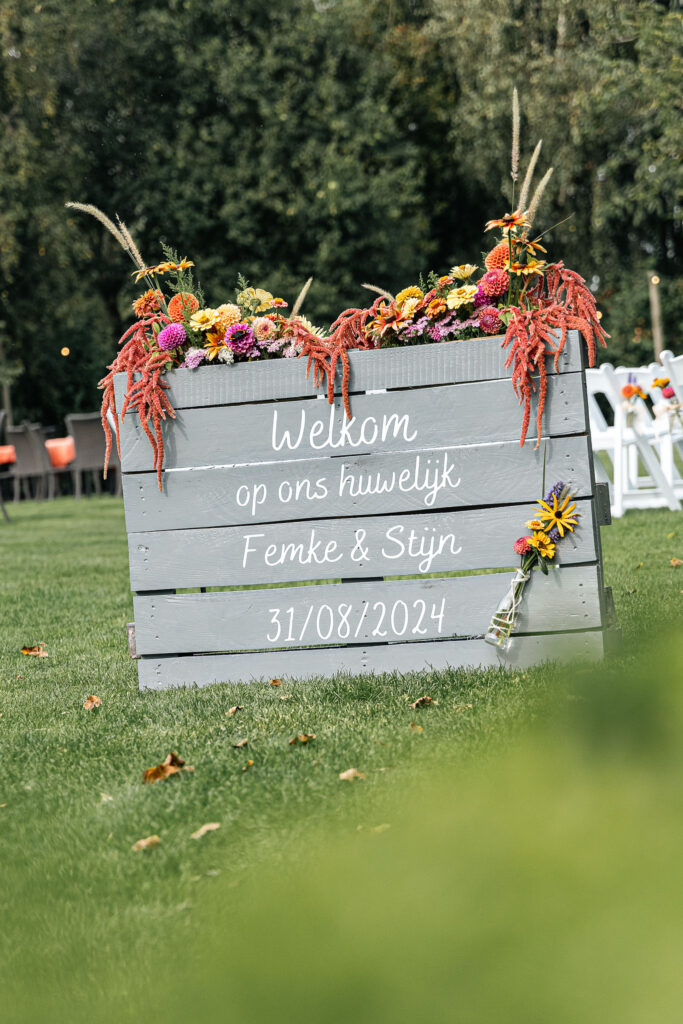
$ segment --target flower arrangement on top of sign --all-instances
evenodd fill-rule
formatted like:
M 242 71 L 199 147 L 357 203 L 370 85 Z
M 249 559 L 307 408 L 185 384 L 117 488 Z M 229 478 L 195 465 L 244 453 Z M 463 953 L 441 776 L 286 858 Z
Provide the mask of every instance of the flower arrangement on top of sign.
M 121 418 L 129 408 L 136 411 L 153 449 L 160 489 L 164 453 L 161 422 L 174 414 L 163 375 L 177 367 L 193 369 L 203 364 L 227 364 L 277 358 L 304 357 L 317 385 L 326 382 L 329 402 L 333 402 L 336 369 L 340 364 L 345 414 L 350 418 L 348 351 L 441 342 L 504 334 L 502 347 L 508 351 L 506 367 L 512 367 L 512 383 L 523 409 L 520 441 L 523 445 L 529 427 L 533 393 L 537 395 L 536 426 L 540 440 L 547 385 L 546 356 L 558 361 L 570 330 L 579 330 L 587 346 L 590 365 L 594 365 L 597 343 L 604 345 L 606 337 L 593 296 L 582 277 L 559 262 L 548 262 L 542 235 L 531 232 L 539 204 L 552 173 L 551 167 L 531 195 L 531 188 L 541 145 L 535 147 L 515 203 L 519 166 L 519 107 L 516 89 L 513 95 L 512 183 L 513 212 L 488 222 L 486 231 L 498 229 L 501 235 L 483 259 L 483 267 L 462 263 L 441 276 L 434 273 L 394 295 L 372 285 L 364 286 L 379 294 L 370 307 L 346 309 L 325 333 L 300 314 L 309 279 L 289 313 L 286 301 L 239 278 L 234 301 L 208 306 L 192 274 L 194 264 L 166 247 L 164 261 L 155 266 L 146 265 L 125 224 L 118 217 L 116 224 L 94 206 L 74 203 L 66 205 L 94 215 L 114 236 L 137 266 L 133 276 L 146 288 L 133 304 L 136 320 L 121 337 L 119 351 L 99 386 L 103 391 L 102 420 L 107 439 L 107 461 L 113 440 L 106 416 L 113 415 L 119 445 L 119 417 L 114 394 L 114 375 L 126 371 L 128 382 Z

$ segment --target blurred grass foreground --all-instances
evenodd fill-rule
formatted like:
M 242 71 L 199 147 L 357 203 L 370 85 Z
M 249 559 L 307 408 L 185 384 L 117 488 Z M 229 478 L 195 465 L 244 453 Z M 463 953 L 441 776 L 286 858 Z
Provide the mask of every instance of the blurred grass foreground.
M 37 965 L 27 962 L 20 1019 L 86 1021 L 232 1021 L 391 1022 L 414 1021 L 586 1024 L 608 1021 L 666 1024 L 680 1021 L 683 996 L 680 962 L 683 940 L 680 893 L 683 886 L 683 710 L 680 636 L 648 645 L 624 675 L 624 663 L 567 673 L 520 735 L 465 756 L 444 740 L 398 785 L 361 790 L 368 782 L 341 783 L 339 814 L 302 827 L 294 850 L 237 878 L 228 865 L 205 889 L 198 885 L 192 935 L 171 917 L 156 937 L 151 969 L 140 972 L 137 963 L 98 961 L 97 950 L 81 949 L 83 973 L 52 981 L 49 996 L 31 984 Z

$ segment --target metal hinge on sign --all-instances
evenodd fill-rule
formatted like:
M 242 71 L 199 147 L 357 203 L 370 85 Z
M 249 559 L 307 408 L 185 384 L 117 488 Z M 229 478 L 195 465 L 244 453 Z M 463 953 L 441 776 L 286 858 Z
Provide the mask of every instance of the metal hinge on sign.
M 610 525 L 612 521 L 610 503 L 609 484 L 601 482 L 596 484 L 595 488 L 596 492 L 595 494 L 597 515 L 598 525 Z
M 129 654 L 132 659 L 138 659 L 138 656 L 136 652 L 136 646 L 135 623 L 131 622 L 126 624 L 126 629 L 128 642 Z

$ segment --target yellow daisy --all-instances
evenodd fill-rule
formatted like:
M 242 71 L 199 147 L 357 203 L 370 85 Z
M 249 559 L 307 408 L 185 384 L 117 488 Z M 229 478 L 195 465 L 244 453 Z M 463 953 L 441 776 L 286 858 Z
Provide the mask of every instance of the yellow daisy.
M 206 357 L 208 361 L 213 361 L 222 349 L 226 347 L 223 340 L 223 333 L 218 333 L 211 331 L 206 335 L 207 339 L 204 345 L 204 348 L 206 352 Z
M 405 301 L 409 299 L 413 299 L 421 300 L 423 297 L 423 292 L 418 286 L 411 286 L 400 291 L 396 297 L 396 303 L 399 307 L 402 306 Z
M 543 522 L 539 519 L 533 519 L 526 522 L 527 528 L 534 530 L 543 530 L 544 526 Z
M 414 315 L 420 302 L 420 299 L 416 297 L 411 297 L 406 299 L 402 306 L 401 310 L 402 316 L 409 318 Z
M 570 505 L 570 498 L 568 494 L 560 505 L 556 494 L 552 496 L 552 506 L 541 499 L 538 502 L 541 507 L 536 510 L 543 521 L 543 529 L 548 530 L 556 528 L 562 538 L 566 530 L 572 533 L 578 521 L 578 513 L 573 515 L 576 506 L 575 502 Z
M 466 285 L 453 290 L 448 293 L 446 297 L 447 305 L 449 309 L 457 309 L 473 300 L 477 292 L 477 287 L 473 285 Z
M 478 269 L 476 265 L 465 264 L 451 268 L 450 275 L 454 278 L 460 280 L 466 280 Z
M 194 313 L 190 318 L 191 327 L 195 330 L 200 331 L 207 331 L 214 327 L 218 318 L 218 313 L 216 309 L 210 308 L 205 308 Z
M 527 539 L 529 544 L 537 549 L 542 558 L 552 559 L 555 554 L 555 546 L 546 533 L 542 531 L 534 531 L 533 536 Z

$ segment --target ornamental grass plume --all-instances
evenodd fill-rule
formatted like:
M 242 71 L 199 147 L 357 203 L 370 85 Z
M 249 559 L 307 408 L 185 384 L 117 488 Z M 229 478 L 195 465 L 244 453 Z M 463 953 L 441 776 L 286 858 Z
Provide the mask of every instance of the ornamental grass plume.
M 511 176 L 513 184 L 513 207 L 514 205 L 514 187 L 518 179 L 519 160 L 520 150 L 520 112 L 518 90 L 514 86 L 512 98 L 512 136 L 511 159 Z
M 537 161 L 541 151 L 542 145 L 542 139 L 540 139 L 535 148 L 526 171 L 521 190 L 519 200 L 519 204 L 520 208 L 524 209 L 528 198 L 531 184 Z

